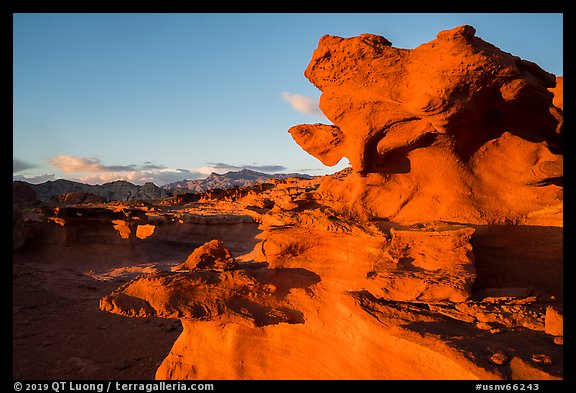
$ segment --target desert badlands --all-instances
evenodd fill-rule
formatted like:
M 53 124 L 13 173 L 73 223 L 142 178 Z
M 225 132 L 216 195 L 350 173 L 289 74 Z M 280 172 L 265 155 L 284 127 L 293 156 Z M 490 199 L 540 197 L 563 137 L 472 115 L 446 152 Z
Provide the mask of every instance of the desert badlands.
M 288 130 L 297 144 L 326 165 L 334 165 L 346 156 L 352 167 L 328 176 L 271 180 L 256 185 L 137 201 L 107 201 L 83 194 L 37 203 L 34 188 L 14 183 L 13 250 L 13 378 L 18 379 L 510 379 L 563 379 L 563 156 L 561 144 L 563 114 L 562 79 L 481 39 L 470 25 L 439 32 L 436 39 L 412 49 L 397 49 L 384 37 L 368 34 L 347 38 L 325 35 L 320 41 L 304 74 L 322 93 L 319 106 L 332 124 L 301 124 Z

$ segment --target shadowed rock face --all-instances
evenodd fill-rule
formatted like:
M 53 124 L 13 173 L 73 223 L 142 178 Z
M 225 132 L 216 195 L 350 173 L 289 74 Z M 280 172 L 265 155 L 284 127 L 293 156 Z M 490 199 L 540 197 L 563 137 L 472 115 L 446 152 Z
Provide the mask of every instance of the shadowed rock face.
M 86 192 L 73 192 L 69 193 L 57 195 L 50 199 L 55 202 L 76 203 L 103 203 L 108 202 L 106 198 L 93 194 Z
M 19 181 L 13 181 L 13 205 L 24 205 L 32 203 L 37 201 L 37 196 L 36 192 L 33 187 L 26 183 Z
M 454 29 L 440 32 L 436 39 L 412 50 L 395 48 L 383 37 L 367 34 L 351 38 L 343 38 L 327 35 L 322 37 L 304 74 L 321 91 L 320 108 L 335 125 L 307 124 L 292 127 L 289 132 L 301 147 L 327 165 L 334 165 L 343 157 L 348 158 L 355 173 L 343 182 L 324 183 L 325 198 L 341 202 L 350 210 L 370 216 L 415 222 L 430 218 L 481 223 L 523 219 L 527 214 L 561 202 L 561 191 L 556 182 L 562 176 L 562 154 L 558 145 L 562 124 L 562 112 L 550 91 L 557 84 L 554 76 L 533 63 L 507 53 L 475 36 L 475 29 L 470 26 L 461 26 Z

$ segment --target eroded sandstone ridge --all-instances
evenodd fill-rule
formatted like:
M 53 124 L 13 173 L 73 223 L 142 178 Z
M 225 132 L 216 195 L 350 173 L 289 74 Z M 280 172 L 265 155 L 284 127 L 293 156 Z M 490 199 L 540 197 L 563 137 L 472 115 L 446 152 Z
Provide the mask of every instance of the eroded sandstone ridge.
M 184 330 L 157 371 L 157 379 L 551 379 L 562 378 L 562 155 L 558 140 L 562 132 L 562 90 L 555 88 L 555 76 L 478 38 L 470 25 L 438 33 L 437 38 L 412 50 L 395 48 L 385 38 L 368 34 L 346 39 L 324 35 L 304 75 L 322 91 L 320 107 L 334 125 L 299 125 L 289 129 L 297 144 L 329 166 L 346 156 L 353 169 L 313 180 L 288 179 L 265 186 L 208 193 L 196 201 L 175 200 L 166 203 L 201 210 L 203 222 L 223 211 L 233 211 L 236 217 L 250 216 L 260 229 L 249 252 L 233 254 L 216 236 L 169 270 L 142 275 L 101 299 L 100 309 L 132 317 L 155 316 L 180 319 Z M 190 210 L 169 225 L 175 227 L 190 219 Z M 135 220 L 123 220 L 130 229 Z M 151 220 L 140 218 L 138 226 Z

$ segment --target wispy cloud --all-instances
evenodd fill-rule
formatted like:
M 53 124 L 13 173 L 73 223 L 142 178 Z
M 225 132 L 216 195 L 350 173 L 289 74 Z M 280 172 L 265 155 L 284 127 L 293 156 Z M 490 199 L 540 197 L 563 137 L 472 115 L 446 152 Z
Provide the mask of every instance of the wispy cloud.
M 153 164 L 149 162 L 146 163 L 139 168 L 144 169 L 149 169 L 153 170 L 156 169 L 161 170 L 159 169 L 163 169 L 167 168 L 165 166 Z
M 137 167 L 134 165 L 112 165 L 108 166 L 101 163 L 99 159 L 66 155 L 57 155 L 49 159 L 50 164 L 66 173 L 88 173 L 92 172 L 96 173 L 103 172 L 121 172 L 134 171 Z
M 298 94 L 294 94 L 287 92 L 283 92 L 281 95 L 282 98 L 291 105 L 294 110 L 301 113 L 309 115 L 313 115 L 319 117 L 324 117 L 324 116 L 320 108 L 318 99 Z
M 13 159 L 13 173 L 15 173 L 26 170 L 27 169 L 35 168 L 35 166 L 31 164 L 25 162 L 21 160 L 14 158 Z

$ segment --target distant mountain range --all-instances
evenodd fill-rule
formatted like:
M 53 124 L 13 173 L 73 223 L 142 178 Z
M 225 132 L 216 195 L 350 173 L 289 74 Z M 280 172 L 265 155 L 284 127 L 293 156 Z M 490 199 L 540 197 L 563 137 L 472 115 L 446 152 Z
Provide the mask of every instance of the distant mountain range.
M 160 188 L 167 190 L 171 190 L 175 194 L 187 192 L 192 193 L 200 193 L 207 190 L 214 189 L 225 189 L 233 187 L 238 187 L 249 186 L 254 184 L 266 182 L 271 179 L 283 179 L 292 177 L 296 177 L 304 179 L 312 179 L 310 175 L 296 173 L 282 174 L 268 174 L 246 169 L 238 171 L 232 171 L 222 174 L 213 173 L 204 179 L 184 180 L 164 185 Z
M 244 169 L 236 172 L 231 171 L 221 175 L 213 173 L 204 179 L 184 180 L 159 187 L 149 181 L 141 186 L 122 180 L 96 185 L 91 185 L 62 179 L 36 184 L 32 184 L 24 182 L 14 182 L 23 183 L 35 190 L 37 198 L 41 201 L 49 201 L 52 197 L 73 192 L 83 192 L 101 196 L 109 200 L 125 201 L 130 200 L 141 200 L 167 198 L 180 193 L 199 193 L 211 189 L 224 189 L 237 186 L 242 187 L 264 182 L 273 179 L 281 179 L 293 177 L 309 179 L 313 176 L 298 173 L 282 174 L 268 174 Z
M 173 195 L 167 190 L 161 189 L 152 183 L 148 182 L 141 186 L 133 184 L 129 182 L 120 180 L 99 185 L 92 185 L 61 179 L 37 184 L 32 184 L 26 183 L 36 191 L 37 197 L 40 201 L 47 201 L 55 196 L 77 192 L 83 192 L 101 196 L 109 200 L 127 201 L 128 200 L 141 200 L 162 198 L 166 198 Z

